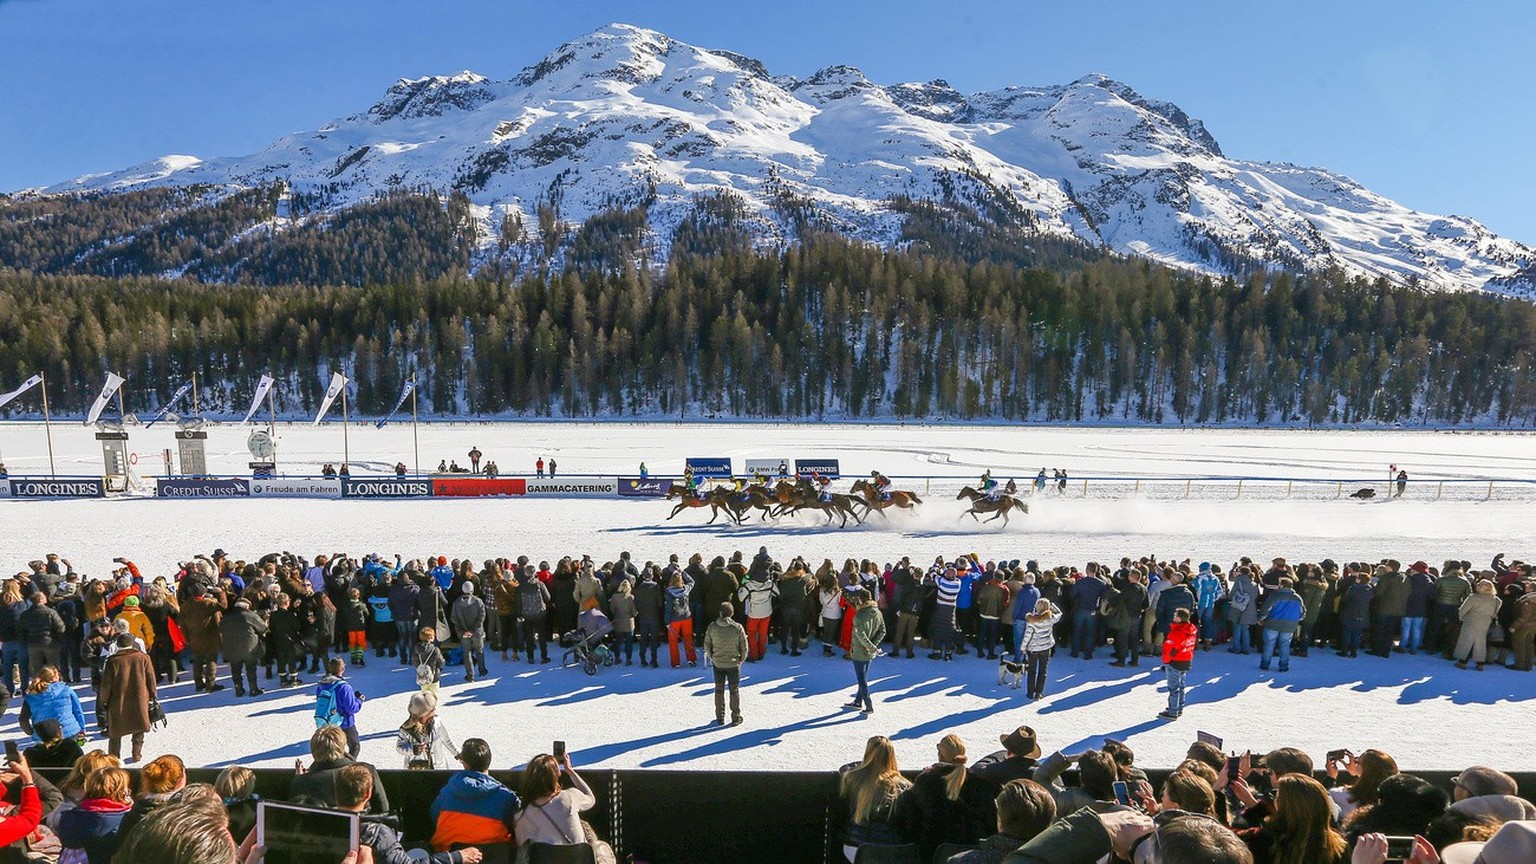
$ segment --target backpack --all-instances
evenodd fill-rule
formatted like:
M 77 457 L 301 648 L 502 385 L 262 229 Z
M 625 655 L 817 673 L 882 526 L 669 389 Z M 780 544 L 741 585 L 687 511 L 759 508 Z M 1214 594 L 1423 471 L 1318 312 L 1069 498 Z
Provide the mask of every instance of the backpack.
M 520 600 L 519 605 L 522 617 L 526 619 L 535 618 L 544 614 L 546 607 L 542 592 L 539 591 L 537 585 L 530 589 L 519 589 Z
M 692 612 L 687 594 L 679 595 L 669 594 L 670 613 L 673 620 L 682 620 L 691 618 Z
M 328 726 L 341 726 L 341 718 L 337 709 L 336 688 L 332 686 L 323 689 L 318 692 L 314 716 L 316 727 L 321 728 Z

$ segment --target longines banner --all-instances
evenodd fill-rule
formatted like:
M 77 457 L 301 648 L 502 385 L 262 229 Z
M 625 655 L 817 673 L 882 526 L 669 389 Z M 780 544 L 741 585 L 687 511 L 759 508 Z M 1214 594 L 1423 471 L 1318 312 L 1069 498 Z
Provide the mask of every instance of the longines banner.
M 432 495 L 436 497 L 471 497 L 520 496 L 525 494 L 527 482 L 521 478 L 451 477 L 431 479 Z
M 671 491 L 674 481 L 670 479 L 644 478 L 621 478 L 618 482 L 618 495 L 628 497 L 664 497 Z
M 614 478 L 575 478 L 568 480 L 526 480 L 526 495 L 543 495 L 553 497 L 565 497 L 574 496 L 579 497 L 592 496 L 611 497 L 617 495 L 618 483 Z
M 342 482 L 342 496 L 346 498 L 398 498 L 429 497 L 433 494 L 432 481 L 425 479 L 382 479 L 347 479 Z
M 257 497 L 293 497 L 338 498 L 342 495 L 341 480 L 332 478 L 272 478 L 250 480 L 251 495 Z
M 17 498 L 66 498 L 105 497 L 106 490 L 104 481 L 100 478 L 21 478 L 11 477 L 8 483 L 10 495 Z
M 164 478 L 156 480 L 156 496 L 163 498 L 201 498 L 250 497 L 250 481 L 239 478 L 210 478 Z
M 840 476 L 838 459 L 796 459 L 795 464 L 796 474 L 801 477 L 809 477 L 814 474 L 818 474 L 836 479 Z

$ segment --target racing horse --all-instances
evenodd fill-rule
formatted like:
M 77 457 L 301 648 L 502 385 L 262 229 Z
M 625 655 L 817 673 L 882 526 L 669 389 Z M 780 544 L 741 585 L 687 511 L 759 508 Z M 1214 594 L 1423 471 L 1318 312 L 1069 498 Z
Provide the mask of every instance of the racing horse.
M 975 502 L 983 500 L 987 498 L 987 494 L 968 485 L 963 487 L 960 493 L 956 496 L 956 500 L 968 500 Z M 1017 494 L 1018 488 L 1016 482 L 1011 478 L 1007 484 L 1003 486 L 1003 494 L 1011 496 Z
M 671 519 L 684 509 L 700 508 L 708 506 L 712 509 L 712 517 L 707 524 L 713 524 L 723 508 L 728 517 L 739 524 L 741 520 L 731 508 L 725 499 L 729 492 L 721 489 L 710 489 L 702 498 L 697 496 L 690 490 L 679 484 L 674 484 L 667 493 L 666 500 L 681 499 L 667 518 Z
M 845 494 L 833 493 L 830 497 L 831 501 L 823 501 L 815 490 L 805 481 L 801 480 L 793 484 L 783 480 L 775 487 L 774 496 L 781 502 L 776 512 L 793 514 L 802 509 L 813 509 L 822 512 L 830 523 L 834 514 L 841 517 L 840 527 L 846 527 L 848 517 L 852 516 L 857 524 L 862 524 L 862 519 L 856 508 L 865 502 Z M 869 511 L 866 504 L 864 516 Z
M 915 515 L 915 507 L 923 503 L 916 493 L 902 490 L 892 490 L 888 499 L 880 495 L 868 480 L 858 479 L 852 486 L 852 493 L 862 496 L 862 501 L 870 509 L 885 515 L 883 511 L 890 507 L 909 510 Z
M 724 499 L 722 504 L 734 517 L 738 524 L 743 522 L 748 511 L 755 509 L 760 511 L 760 519 L 765 520 L 777 509 L 777 499 L 771 491 L 764 486 L 755 485 L 746 487 L 742 492 L 728 491 L 723 492 Z
M 958 518 L 963 519 L 964 515 L 970 515 L 980 523 L 977 513 L 994 513 L 986 522 L 994 521 L 999 517 L 1003 518 L 1005 526 L 1009 523 L 1009 511 L 1017 510 L 1024 514 L 1028 514 L 1028 504 L 1020 501 L 1007 493 L 993 500 L 982 494 L 971 498 L 971 507 Z M 968 492 L 975 493 L 973 489 L 967 488 L 956 496 L 956 500 L 966 500 Z

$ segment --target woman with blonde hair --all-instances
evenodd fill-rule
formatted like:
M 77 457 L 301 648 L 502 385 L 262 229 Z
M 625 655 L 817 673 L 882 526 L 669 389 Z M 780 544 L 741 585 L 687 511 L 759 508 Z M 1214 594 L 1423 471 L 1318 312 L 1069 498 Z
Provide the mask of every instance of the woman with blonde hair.
M 1025 625 L 1022 638 L 1015 651 L 1024 654 L 1027 666 L 1027 699 L 1038 699 L 1043 697 L 1051 654 L 1056 644 L 1054 627 L 1062 618 L 1062 611 L 1046 598 L 1041 598 L 1030 613 L 1026 614 L 1024 621 Z
M 41 668 L 28 686 L 20 713 L 19 724 L 23 732 L 33 735 L 34 740 L 41 741 L 35 730 L 37 724 L 50 719 L 58 721 L 64 738 L 73 738 L 83 741 L 85 736 L 85 720 L 81 703 L 73 688 L 62 681 L 58 670 L 55 666 L 49 665 Z
M 1236 832 L 1253 853 L 1255 864 L 1343 864 L 1348 842 L 1332 825 L 1329 796 L 1323 786 L 1311 777 L 1299 774 L 1287 774 L 1277 780 L 1272 814 L 1260 825 Z M 1233 790 L 1247 807 L 1258 801 L 1241 779 L 1232 783 Z
M 103 767 L 95 770 L 85 778 L 83 797 L 77 806 L 60 814 L 56 824 L 56 832 L 65 854 L 60 857 L 78 861 L 82 852 L 89 864 L 110 864 L 118 844 L 121 826 L 133 803 L 128 772 L 118 767 Z M 71 858 L 67 857 L 72 850 L 76 854 Z
M 1474 585 L 1473 592 L 1460 605 L 1458 614 L 1461 621 L 1461 632 L 1453 653 L 1458 668 L 1466 670 L 1469 659 L 1474 660 L 1478 671 L 1483 671 L 1486 658 L 1489 631 L 1503 603 L 1496 594 L 1496 584 L 1490 579 L 1482 579 Z
M 845 831 L 843 851 L 848 861 L 853 863 L 859 846 L 864 843 L 895 844 L 902 840 L 894 823 L 899 796 L 912 785 L 900 773 L 893 744 L 885 735 L 868 738 L 862 763 L 843 772 L 839 785 L 840 794 L 848 803 L 848 824 Z
M 990 832 L 986 820 L 992 806 L 991 786 L 982 782 L 970 782 L 965 743 L 958 735 L 948 734 L 937 745 L 938 761 L 921 772 L 909 789 L 902 793 L 897 805 L 897 821 L 903 837 L 909 842 L 915 842 L 920 846 L 919 861 L 931 861 L 939 844 L 947 843 L 976 844 Z

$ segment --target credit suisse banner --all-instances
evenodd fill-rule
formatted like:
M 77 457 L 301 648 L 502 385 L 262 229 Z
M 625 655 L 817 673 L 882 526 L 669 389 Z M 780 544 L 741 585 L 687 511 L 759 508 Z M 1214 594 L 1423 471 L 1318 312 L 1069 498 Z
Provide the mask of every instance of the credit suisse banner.
M 11 497 L 20 498 L 65 498 L 106 497 L 105 481 L 100 478 L 41 478 L 13 477 L 8 480 L 8 489 Z
M 617 491 L 619 496 L 630 497 L 665 497 L 674 485 L 674 481 L 670 479 L 644 478 L 619 478 Z
M 727 478 L 732 476 L 732 464 L 730 459 L 726 457 L 715 457 L 713 458 L 686 458 L 685 463 L 686 468 L 691 470 L 695 476 L 704 477 L 718 477 Z
M 796 474 L 801 477 L 810 477 L 813 473 L 837 479 L 840 475 L 838 459 L 796 459 L 795 464 Z
M 340 498 L 342 494 L 341 481 L 336 478 L 269 478 L 250 481 L 251 495 L 255 497 L 293 497 Z
M 594 478 L 573 478 L 569 480 L 526 480 L 526 494 L 531 496 L 536 495 L 545 495 L 553 497 L 611 497 L 616 495 L 618 490 L 618 482 L 616 478 L 592 477 Z
M 162 478 L 156 480 L 156 496 L 163 498 L 204 498 L 249 497 L 251 493 L 249 481 L 239 478 L 207 478 Z
M 520 496 L 526 494 L 529 482 L 521 478 L 453 477 L 431 479 L 431 494 L 436 497 L 465 497 Z
M 343 498 L 401 498 L 430 497 L 433 493 L 433 481 L 427 479 L 409 478 L 352 479 L 342 480 L 341 493 Z

